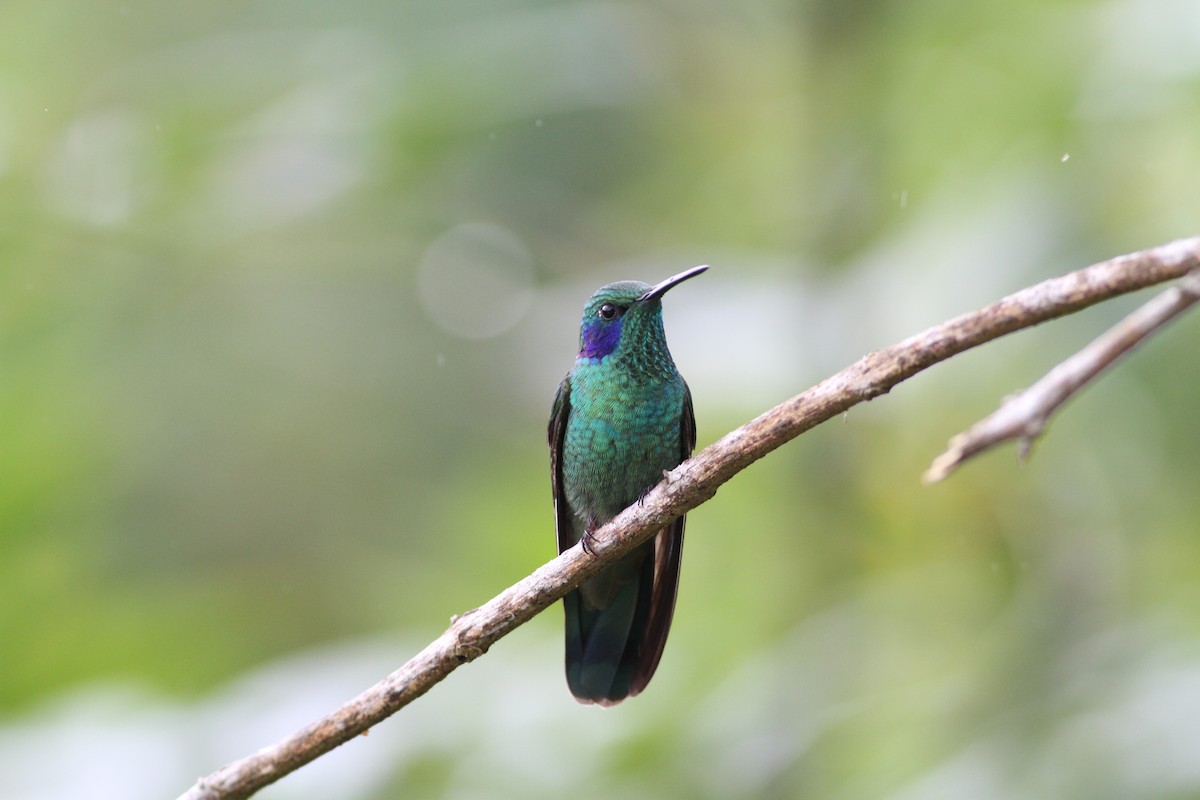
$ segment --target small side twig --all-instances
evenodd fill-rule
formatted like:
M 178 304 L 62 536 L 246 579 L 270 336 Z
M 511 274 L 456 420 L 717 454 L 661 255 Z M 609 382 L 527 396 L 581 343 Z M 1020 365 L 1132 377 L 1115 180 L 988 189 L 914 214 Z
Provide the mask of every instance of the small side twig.
M 1146 303 L 1075 354 L 1058 365 L 1032 386 L 1006 399 L 995 412 L 951 439 L 947 450 L 936 458 L 923 476 L 923 482 L 932 483 L 942 480 L 968 459 L 1008 440 L 1018 440 L 1018 458 L 1025 460 L 1033 442 L 1043 431 L 1053 413 L 1063 404 L 1125 355 L 1200 300 L 1200 271 L 1192 271 L 1177 284 Z

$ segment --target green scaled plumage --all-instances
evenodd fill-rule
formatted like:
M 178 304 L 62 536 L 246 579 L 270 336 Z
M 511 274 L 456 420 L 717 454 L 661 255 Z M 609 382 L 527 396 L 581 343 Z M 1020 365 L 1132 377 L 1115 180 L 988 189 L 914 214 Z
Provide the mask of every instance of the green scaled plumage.
M 602 525 L 637 500 L 662 479 L 662 474 L 689 456 L 695 444 L 695 425 L 690 394 L 669 353 L 663 328 L 661 298 L 668 289 L 708 268 L 699 266 L 653 286 L 632 280 L 607 285 L 596 292 L 586 304 L 581 325 L 579 357 L 556 393 L 548 429 L 558 548 L 560 552 L 591 536 Z M 644 689 L 658 665 L 671 623 L 679 574 L 685 519 L 681 517 L 654 537 L 565 596 L 567 682 L 572 693 L 580 702 L 612 705 Z

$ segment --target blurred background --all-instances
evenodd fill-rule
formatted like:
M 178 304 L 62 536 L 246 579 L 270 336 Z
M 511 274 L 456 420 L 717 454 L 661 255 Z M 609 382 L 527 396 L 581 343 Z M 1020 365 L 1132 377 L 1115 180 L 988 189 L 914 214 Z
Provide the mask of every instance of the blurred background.
M 8 800 L 172 798 L 218 766 L 275 740 L 350 698 L 416 653 L 459 613 L 480 604 L 554 555 L 545 426 L 557 380 L 572 364 L 582 303 L 597 286 L 621 278 L 655 281 L 698 263 L 713 269 L 668 297 L 664 310 L 672 350 L 693 391 L 701 446 L 870 351 L 1044 278 L 1200 231 L 1200 6 L 1188 0 L 558 2 L 539 0 L 152 3 L 10 0 L 0 6 L 0 795 Z M 260 794 L 276 800 L 399 798 L 1176 798 L 1200 796 L 1200 445 L 1196 315 L 1179 322 L 1065 409 L 1023 467 L 1006 447 L 932 488 L 918 478 L 946 442 L 1151 295 L 1122 299 L 955 358 L 794 442 L 740 475 L 691 516 L 675 626 L 657 677 L 643 696 L 609 711 L 576 705 L 562 679 L 561 611 L 551 608 L 388 723 Z

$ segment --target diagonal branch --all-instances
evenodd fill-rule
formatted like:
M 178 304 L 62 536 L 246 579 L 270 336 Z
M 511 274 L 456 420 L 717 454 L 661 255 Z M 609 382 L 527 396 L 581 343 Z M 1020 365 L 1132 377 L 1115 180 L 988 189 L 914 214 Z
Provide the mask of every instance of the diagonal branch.
M 922 478 L 927 483 L 939 482 L 966 460 L 1004 441 L 1017 439 L 1019 458 L 1025 458 L 1032 443 L 1042 432 L 1050 417 L 1062 404 L 1133 349 L 1200 300 L 1200 272 L 1192 272 L 1171 288 L 1149 301 L 1067 360 L 1061 363 L 1028 389 L 1006 399 L 997 411 L 951 439 L 947 450 L 936 458 Z
M 893 386 L 938 362 L 1009 333 L 1069 314 L 1112 297 L 1184 276 L 1190 270 L 1200 268 L 1200 235 L 1101 263 L 1019 291 L 991 305 L 936 326 L 866 357 L 733 431 L 676 468 L 638 504 L 632 505 L 596 532 L 592 556 L 574 546 L 481 606 L 456 618 L 440 637 L 386 678 L 319 721 L 198 781 L 180 800 L 233 800 L 246 797 L 376 725 L 428 691 L 456 668 L 484 654 L 488 648 L 603 567 L 648 538 L 667 523 L 711 498 L 720 486 L 755 461 L 809 429 L 860 403 L 890 391 Z

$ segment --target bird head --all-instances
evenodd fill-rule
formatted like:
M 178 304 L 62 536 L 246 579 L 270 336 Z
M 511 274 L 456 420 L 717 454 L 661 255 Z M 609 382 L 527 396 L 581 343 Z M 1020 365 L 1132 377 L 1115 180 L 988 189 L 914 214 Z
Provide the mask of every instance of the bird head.
M 664 338 L 661 320 L 661 298 L 670 288 L 707 270 L 708 266 L 697 266 L 653 285 L 637 281 L 623 281 L 605 285 L 595 292 L 585 305 L 581 326 L 579 358 L 600 360 L 618 350 L 625 335 Z

